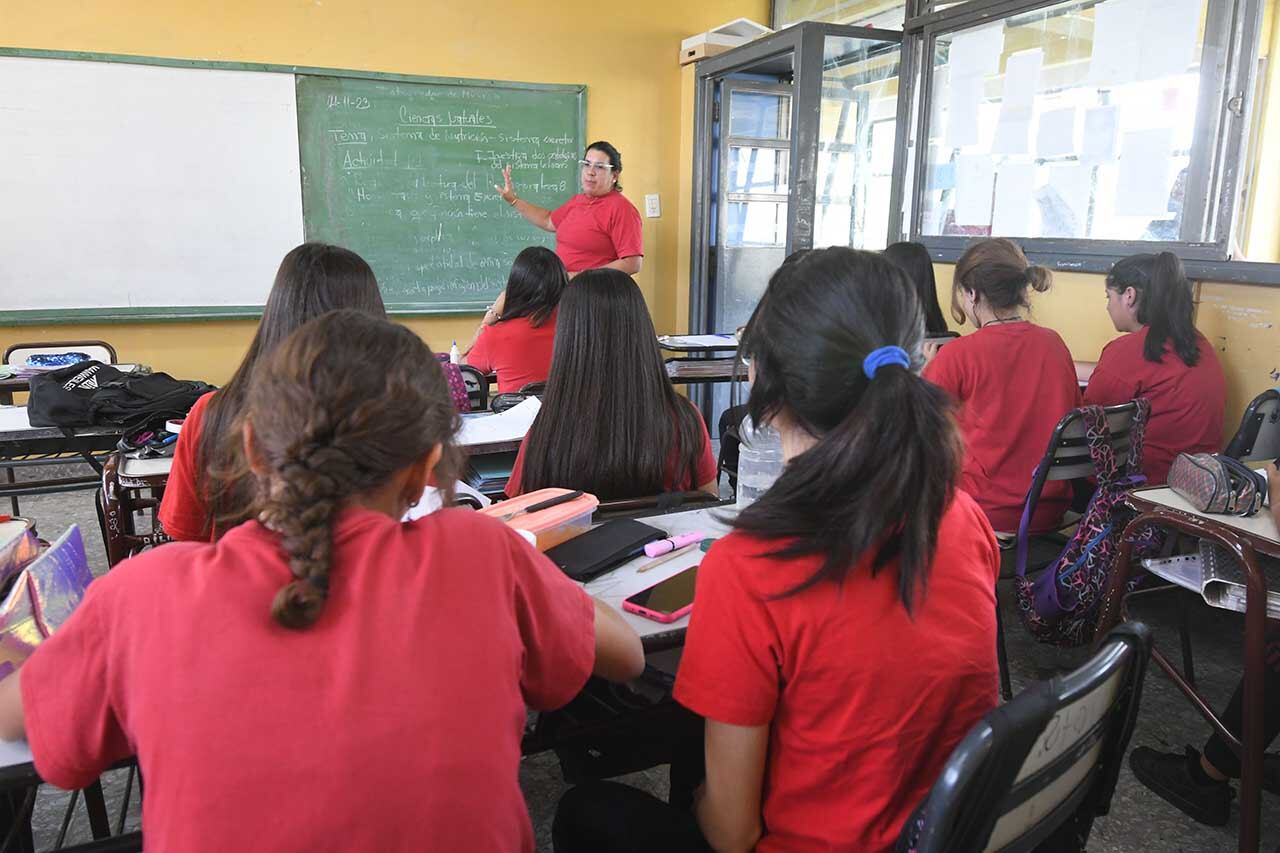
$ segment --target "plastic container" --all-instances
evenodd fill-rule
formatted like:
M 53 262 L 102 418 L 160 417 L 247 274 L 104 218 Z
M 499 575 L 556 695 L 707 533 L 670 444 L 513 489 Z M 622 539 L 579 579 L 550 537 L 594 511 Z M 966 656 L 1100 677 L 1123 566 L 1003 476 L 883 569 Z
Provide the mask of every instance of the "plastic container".
M 459 347 L 458 346 L 456 340 L 454 340 L 450 349 L 449 358 L 451 364 L 459 364 L 461 359 Z
M 524 531 L 536 537 L 536 546 L 539 551 L 544 551 L 590 530 L 592 517 L 600 502 L 596 496 L 585 493 L 576 499 L 544 510 L 517 515 L 503 522 L 517 531 Z M 568 493 L 573 490 L 558 488 L 548 488 L 525 494 L 487 507 L 477 512 L 502 520 L 506 516 L 543 501 Z
M 736 509 L 740 510 L 754 502 L 771 487 L 781 473 L 784 465 L 780 436 L 772 426 L 755 427 L 748 415 L 743 420 L 740 427 L 741 444 L 737 475 Z

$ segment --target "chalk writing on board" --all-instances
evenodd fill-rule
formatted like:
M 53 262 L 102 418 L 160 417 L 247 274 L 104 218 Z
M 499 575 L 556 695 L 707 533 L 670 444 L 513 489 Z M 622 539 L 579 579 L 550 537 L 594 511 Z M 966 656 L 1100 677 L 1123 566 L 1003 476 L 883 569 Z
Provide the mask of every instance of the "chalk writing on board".
M 514 186 L 523 199 L 552 210 L 579 191 L 577 160 L 582 157 L 578 92 L 548 92 L 516 88 L 411 84 L 349 78 L 301 77 L 298 82 L 297 97 L 303 172 L 303 201 L 307 238 L 333 242 L 356 250 L 371 263 L 388 304 L 425 303 L 448 307 L 483 306 L 503 288 L 514 255 L 529 245 L 554 246 L 554 237 L 529 225 L 492 190 L 504 167 L 511 166 Z

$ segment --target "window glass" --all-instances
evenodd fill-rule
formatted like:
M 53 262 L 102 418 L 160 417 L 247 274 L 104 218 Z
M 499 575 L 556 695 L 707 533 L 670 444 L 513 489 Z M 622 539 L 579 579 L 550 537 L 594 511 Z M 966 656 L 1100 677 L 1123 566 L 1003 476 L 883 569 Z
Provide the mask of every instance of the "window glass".
M 801 21 L 812 20 L 838 24 L 872 26 L 901 30 L 904 24 L 906 4 L 898 0 L 856 0 L 841 2 L 836 0 L 773 0 L 774 29 L 780 29 Z

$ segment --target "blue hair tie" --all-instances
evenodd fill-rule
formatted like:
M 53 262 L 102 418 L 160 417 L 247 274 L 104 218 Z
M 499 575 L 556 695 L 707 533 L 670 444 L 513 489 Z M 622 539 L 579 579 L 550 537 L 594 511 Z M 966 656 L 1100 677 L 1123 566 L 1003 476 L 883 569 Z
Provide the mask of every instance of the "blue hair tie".
M 899 346 L 892 345 L 878 348 L 869 353 L 864 360 L 862 366 L 865 374 L 869 380 L 873 380 L 877 372 L 882 366 L 895 364 L 906 368 L 910 367 L 910 360 L 907 352 Z

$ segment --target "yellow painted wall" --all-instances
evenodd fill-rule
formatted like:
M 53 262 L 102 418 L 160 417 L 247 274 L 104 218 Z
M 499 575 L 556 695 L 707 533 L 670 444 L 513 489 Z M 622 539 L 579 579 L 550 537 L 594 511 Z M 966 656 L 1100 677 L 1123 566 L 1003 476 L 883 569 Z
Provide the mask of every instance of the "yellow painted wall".
M 1280 385 L 1280 288 L 1208 282 L 1201 284 L 1196 325 L 1219 352 L 1228 384 L 1227 432 L 1230 436 L 1249 401 L 1264 389 Z M 1105 311 L 1104 277 L 1100 275 L 1055 272 L 1050 292 L 1032 295 L 1032 315 L 1036 322 L 1059 331 L 1076 359 L 1095 361 L 1106 343 L 1118 336 Z M 952 326 L 960 331 L 972 331 L 972 327 L 956 327 L 949 315 L 953 265 L 939 263 L 935 268 L 940 305 Z
M 663 199 L 663 217 L 644 220 L 646 260 L 638 280 L 661 331 L 677 331 L 677 311 L 687 311 L 687 295 L 677 299 L 677 277 L 687 278 L 687 253 L 678 260 L 677 243 L 688 240 L 688 221 L 679 222 L 680 176 L 692 149 L 680 143 L 685 94 L 677 58 L 680 39 L 737 17 L 768 21 L 769 0 L 647 0 L 643 3 L 598 4 L 579 0 L 487 0 L 415 2 L 408 0 L 190 0 L 161 4 L 139 0 L 100 0 L 68 6 L 32 0 L 0 0 L 0 43 L 5 46 L 360 69 L 437 76 L 452 76 L 587 85 L 587 136 L 611 140 L 623 152 L 626 194 L 643 211 L 643 195 L 657 191 Z M 0 348 L 18 341 L 91 338 L 112 341 L 122 360 L 143 362 L 181 377 L 224 382 L 240 359 L 256 325 L 250 321 L 58 325 L 0 328 Z M 468 340 L 479 317 L 408 319 L 406 323 L 437 349 L 447 348 L 451 339 Z

